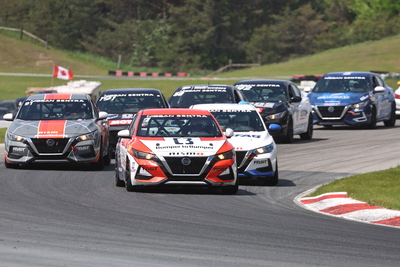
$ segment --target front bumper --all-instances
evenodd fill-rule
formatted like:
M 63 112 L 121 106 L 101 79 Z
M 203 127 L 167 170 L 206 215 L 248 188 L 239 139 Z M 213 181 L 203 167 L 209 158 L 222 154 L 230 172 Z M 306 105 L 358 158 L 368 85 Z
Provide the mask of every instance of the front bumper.
M 42 139 L 34 139 L 26 138 L 25 142 L 19 142 L 6 140 L 5 145 L 5 155 L 8 162 L 15 164 L 38 163 L 87 163 L 92 162 L 98 159 L 100 150 L 100 138 L 97 140 L 88 140 L 79 142 L 74 138 L 69 138 L 51 139 L 55 143 L 47 142 L 48 138 Z
M 274 177 L 276 170 L 277 162 L 277 158 L 276 151 L 275 149 L 270 153 L 260 154 L 253 158 L 251 151 L 236 151 L 237 156 L 238 170 L 238 178 L 257 178 L 270 177 Z
M 372 114 L 371 106 L 369 105 L 363 108 L 357 109 L 351 109 L 351 105 L 345 106 L 313 106 L 313 120 L 314 124 L 321 125 L 348 125 L 352 126 L 369 124 L 371 120 L 371 112 Z

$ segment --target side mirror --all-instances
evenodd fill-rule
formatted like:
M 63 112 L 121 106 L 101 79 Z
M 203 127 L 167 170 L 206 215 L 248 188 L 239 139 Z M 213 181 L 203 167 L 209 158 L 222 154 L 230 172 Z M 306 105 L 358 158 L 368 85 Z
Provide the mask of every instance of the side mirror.
M 291 98 L 291 102 L 301 102 L 302 98 L 299 96 L 295 96 Z
M 375 92 L 373 93 L 380 93 L 385 91 L 385 88 L 381 86 L 376 86 L 378 87 L 375 87 L 373 91 Z
M 14 120 L 14 116 L 13 113 L 8 113 L 4 115 L 3 116 L 3 120 L 8 121 L 13 121 Z
M 270 124 L 268 127 L 268 132 L 271 133 L 276 133 L 280 131 L 282 130 L 280 129 L 282 129 L 280 125 L 276 124 Z
M 226 128 L 225 133 L 224 133 L 227 138 L 231 138 L 234 134 L 234 133 L 233 129 L 229 128 Z
M 106 119 L 108 117 L 108 113 L 106 112 L 100 111 L 99 114 L 99 118 L 97 119 L 101 120 Z
M 117 133 L 118 137 L 121 138 L 131 138 L 131 136 L 129 132 L 129 130 L 125 129 L 126 130 L 122 130 Z

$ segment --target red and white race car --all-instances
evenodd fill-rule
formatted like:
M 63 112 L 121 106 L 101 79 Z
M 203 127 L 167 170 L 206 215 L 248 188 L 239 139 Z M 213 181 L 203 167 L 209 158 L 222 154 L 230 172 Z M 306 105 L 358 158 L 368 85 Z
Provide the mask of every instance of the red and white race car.
M 189 185 L 216 187 L 220 187 L 224 194 L 235 194 L 238 190 L 237 168 L 234 148 L 227 138 L 233 135 L 232 131 L 223 132 L 215 119 L 209 111 L 203 110 L 181 109 L 149 109 L 139 111 L 134 117 L 129 129 L 120 131 L 118 135 L 120 139 L 117 144 L 115 157 L 116 163 L 116 186 L 125 186 L 128 191 L 135 191 L 146 186 Z

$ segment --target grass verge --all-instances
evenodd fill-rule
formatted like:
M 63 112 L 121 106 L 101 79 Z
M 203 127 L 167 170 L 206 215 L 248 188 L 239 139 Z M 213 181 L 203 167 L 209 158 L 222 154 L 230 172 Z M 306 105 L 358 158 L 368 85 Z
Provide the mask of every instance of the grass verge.
M 6 128 L 0 128 L 0 145 L 2 142 L 3 144 L 5 140 L 4 139 L 6 130 L 8 129 Z
M 357 200 L 366 202 L 371 205 L 391 209 L 400 210 L 400 166 L 386 170 L 374 172 L 347 177 L 322 186 L 309 196 L 317 196 L 321 194 L 332 192 L 347 192 L 349 196 Z

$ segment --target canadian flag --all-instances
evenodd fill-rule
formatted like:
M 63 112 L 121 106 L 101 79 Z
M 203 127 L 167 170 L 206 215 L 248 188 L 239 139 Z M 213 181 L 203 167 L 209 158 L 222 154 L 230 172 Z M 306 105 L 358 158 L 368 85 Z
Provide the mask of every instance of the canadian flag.
M 53 73 L 53 77 L 59 78 L 60 79 L 69 80 L 73 79 L 73 71 L 66 69 L 60 66 L 54 65 Z

